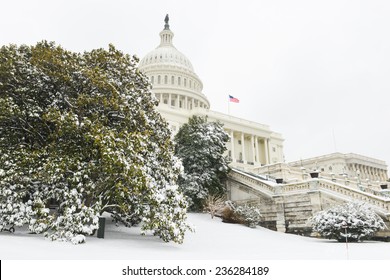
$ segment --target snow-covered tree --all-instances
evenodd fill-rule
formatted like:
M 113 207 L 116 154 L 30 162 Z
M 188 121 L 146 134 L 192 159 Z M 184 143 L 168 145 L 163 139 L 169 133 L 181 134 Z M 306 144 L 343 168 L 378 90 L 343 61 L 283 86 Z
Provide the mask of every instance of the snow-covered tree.
M 374 235 L 374 233 L 386 227 L 381 217 L 376 214 L 367 204 L 359 202 L 352 202 L 334 206 L 326 210 L 318 212 L 309 220 L 312 224 L 313 231 L 317 232 L 322 236 L 329 239 L 335 239 L 339 241 L 360 241 L 368 238 Z
M 224 181 L 229 170 L 227 158 L 223 155 L 226 150 L 226 143 L 229 138 L 228 134 L 224 131 L 222 124 L 217 122 L 207 122 L 207 117 L 194 116 L 189 119 L 188 123 L 184 124 L 175 136 L 175 153 L 182 161 L 184 168 L 184 174 L 180 177 L 179 182 L 180 187 L 188 198 L 192 210 L 202 210 L 204 201 L 209 194 L 221 194 L 225 193 Z
M 84 241 L 80 235 L 92 234 L 98 227 L 98 216 L 105 211 L 111 213 L 117 222 L 129 226 L 142 221 L 143 231 L 150 230 L 165 241 L 182 242 L 187 229 L 186 216 L 187 203 L 176 183 L 182 167 L 180 161 L 175 157 L 170 132 L 166 123 L 156 109 L 157 101 L 151 92 L 148 80 L 137 68 L 138 58 L 122 54 L 111 45 L 108 50 L 98 49 L 81 54 L 68 51 L 53 43 L 41 42 L 34 46 L 2 46 L 0 52 L 0 229 L 27 224 L 32 232 L 43 233 L 51 239 L 69 240 L 75 243 Z M 47 206 L 53 202 L 59 206 L 53 213 Z

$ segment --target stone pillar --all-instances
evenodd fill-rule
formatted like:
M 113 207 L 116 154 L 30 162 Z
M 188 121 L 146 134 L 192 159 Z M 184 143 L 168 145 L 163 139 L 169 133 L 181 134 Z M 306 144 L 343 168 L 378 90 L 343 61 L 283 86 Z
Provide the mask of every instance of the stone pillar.
M 171 106 L 172 102 L 172 95 L 170 94 L 168 94 L 168 105 Z
M 185 96 L 185 101 L 184 105 L 185 109 L 188 109 L 188 98 L 189 97 Z
M 257 136 L 255 138 L 256 150 L 256 154 L 257 162 L 260 163 L 261 163 L 259 151 L 259 140 Z
M 322 210 L 321 199 L 321 195 L 319 190 L 311 190 L 313 191 L 309 191 L 308 194 L 310 198 L 312 214 L 314 215 L 316 213 Z
M 251 160 L 254 164 L 255 160 L 255 152 L 254 141 L 254 137 L 255 136 L 251 135 L 251 149 L 250 149 L 252 158 Z
M 246 163 L 245 148 L 245 143 L 244 132 L 242 132 L 241 134 L 241 138 L 242 154 L 242 159 L 244 163 Z
M 275 196 L 274 198 L 276 214 L 276 230 L 279 232 L 286 232 L 285 210 L 284 207 L 284 201 L 282 196 Z
M 322 210 L 322 208 L 320 196 L 321 195 L 318 186 L 319 183 L 318 178 L 317 180 L 313 180 L 309 182 L 310 186 L 310 191 L 308 191 L 308 194 L 310 197 L 312 212 L 313 214 L 317 212 Z
M 234 142 L 234 132 L 235 131 L 231 130 L 230 135 L 231 141 L 230 139 L 231 143 L 231 152 L 232 162 L 235 162 L 236 161 L 235 157 Z
M 268 141 L 268 140 L 266 137 L 264 140 L 265 154 L 265 156 L 266 164 L 270 164 L 269 157 Z

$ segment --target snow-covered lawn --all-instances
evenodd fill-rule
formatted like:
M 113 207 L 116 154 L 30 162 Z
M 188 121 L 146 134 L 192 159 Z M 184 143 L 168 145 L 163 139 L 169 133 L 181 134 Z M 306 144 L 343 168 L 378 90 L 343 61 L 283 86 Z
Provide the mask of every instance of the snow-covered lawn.
M 328 240 L 322 240 L 275 232 L 261 227 L 253 229 L 240 225 L 222 223 L 219 218 L 212 219 L 208 214 L 189 214 L 189 222 L 196 226 L 196 233 L 187 233 L 184 244 L 165 243 L 155 236 L 139 236 L 139 228 L 117 227 L 107 220 L 105 239 L 99 239 L 93 236 L 87 238 L 87 244 L 75 245 L 64 242 L 52 242 L 44 239 L 42 235 L 29 234 L 19 229 L 13 234 L 5 232 L 0 232 L 0 259 L 6 260 L 17 259 L 110 259 L 114 260 L 125 259 L 159 259 L 163 260 L 216 259 L 265 259 L 284 260 L 288 259 L 305 260 L 313 259 L 322 260 L 346 260 L 348 255 L 349 259 L 390 260 L 390 243 L 370 241 L 366 241 L 362 243 L 349 243 L 347 252 L 345 243 Z

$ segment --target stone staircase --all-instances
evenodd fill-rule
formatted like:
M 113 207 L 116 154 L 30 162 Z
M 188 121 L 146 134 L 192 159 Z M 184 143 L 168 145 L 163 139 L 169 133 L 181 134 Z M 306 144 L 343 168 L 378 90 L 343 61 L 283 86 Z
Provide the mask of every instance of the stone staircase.
M 263 221 L 261 225 L 270 229 L 284 232 L 305 235 L 311 235 L 311 227 L 307 220 L 315 213 L 328 208 L 333 205 L 351 201 L 362 201 L 370 205 L 383 219 L 387 225 L 388 229 L 377 233 L 377 238 L 383 238 L 390 239 L 390 198 L 377 195 L 322 178 L 308 179 L 303 181 L 285 184 L 278 184 L 261 176 L 241 171 L 233 168 L 229 175 L 227 186 L 229 199 L 239 204 L 246 203 L 259 205 L 263 216 Z

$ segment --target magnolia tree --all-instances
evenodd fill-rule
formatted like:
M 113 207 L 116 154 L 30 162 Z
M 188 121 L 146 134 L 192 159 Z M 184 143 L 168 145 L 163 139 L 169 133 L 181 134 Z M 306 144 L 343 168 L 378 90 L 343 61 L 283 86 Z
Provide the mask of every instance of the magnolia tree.
M 222 124 L 215 122 L 208 122 L 206 117 L 193 116 L 189 119 L 188 123 L 183 125 L 175 136 L 176 145 L 175 150 L 176 155 L 181 159 L 184 167 L 184 174 L 180 175 L 179 185 L 188 199 L 192 210 L 198 211 L 203 209 L 206 198 L 210 195 L 220 195 L 226 192 L 224 184 L 229 169 L 227 159 L 224 155 L 226 148 L 225 144 L 229 138 L 228 134 L 224 130 Z
M 319 212 L 310 219 L 312 225 L 313 231 L 317 232 L 322 236 L 329 239 L 335 239 L 339 241 L 359 241 L 370 238 L 376 232 L 386 227 L 383 221 L 367 204 L 354 202 L 344 204 L 335 206 L 323 211 Z
M 176 183 L 182 168 L 180 161 L 175 158 L 169 128 L 156 109 L 157 101 L 152 95 L 147 77 L 137 70 L 138 59 L 122 53 L 110 45 L 108 50 L 98 49 L 81 54 L 68 51 L 53 43 L 41 42 L 34 46 L 2 46 L 0 52 L 0 230 L 28 224 L 30 231 L 44 234 L 51 239 L 69 240 L 78 243 L 84 240 L 81 236 L 91 234 L 98 228 L 98 216 L 104 212 L 111 213 L 116 222 L 129 226 L 141 222 L 143 231 L 150 230 L 165 241 L 182 242 L 187 229 L 186 214 L 187 203 Z M 47 207 L 53 203 L 59 206 L 55 212 Z

